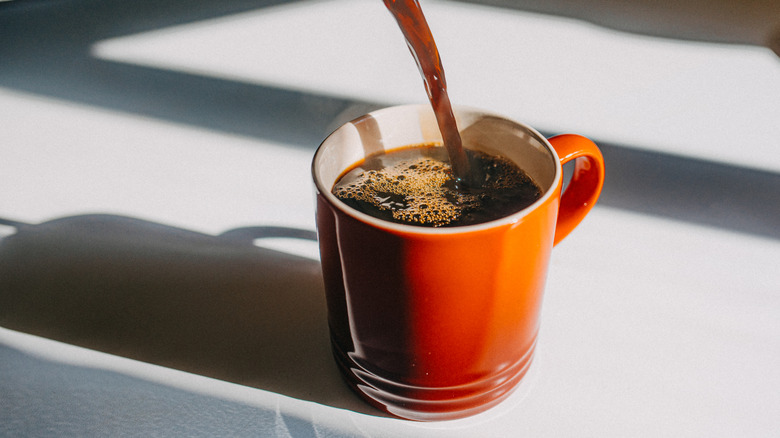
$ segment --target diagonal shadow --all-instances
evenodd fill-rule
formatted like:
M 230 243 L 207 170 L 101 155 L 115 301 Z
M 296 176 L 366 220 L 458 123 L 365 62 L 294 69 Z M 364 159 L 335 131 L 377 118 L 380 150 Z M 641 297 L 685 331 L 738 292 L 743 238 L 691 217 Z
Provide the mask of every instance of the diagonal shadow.
M 220 2 L 205 0 L 136 0 L 132 2 L 117 0 L 18 0 L 0 4 L 0 28 L 5 41 L 14 41 L 9 47 L 13 51 L 23 48 L 40 50 L 48 48 L 65 47 L 87 49 L 90 44 L 99 40 L 227 16 L 259 9 L 300 2 L 305 0 L 232 0 Z M 31 25 L 41 26 L 31 29 Z
M 98 40 L 288 3 L 284 0 L 214 2 L 203 0 L 143 0 L 130 3 L 114 0 L 18 1 L 0 5 L 0 86 L 146 116 L 274 141 L 291 146 L 313 149 L 330 130 L 339 124 L 384 104 L 375 102 L 363 102 L 102 60 L 89 56 L 90 45 Z M 780 178 L 777 174 L 596 142 L 602 145 L 607 163 L 607 180 L 600 201 L 601 205 L 738 231 L 776 239 L 780 238 Z
M 697 1 L 679 2 L 636 0 L 579 2 L 569 0 L 452 0 L 467 3 L 474 3 L 507 9 L 513 9 L 576 19 L 617 31 L 670 39 L 696 41 L 701 42 L 767 46 L 780 56 L 780 47 L 777 38 L 777 18 L 780 14 L 780 3 L 773 1 Z
M 380 416 L 343 386 L 330 354 L 321 280 L 317 262 L 262 249 L 235 238 L 257 236 L 257 230 L 240 230 L 218 238 L 136 219 L 113 216 L 79 216 L 28 227 L 0 241 L 0 325 L 78 345 L 328 405 Z M 289 3 L 285 1 L 144 0 L 132 2 L 85 0 L 45 1 L 18 0 L 0 5 L 0 86 L 22 91 L 312 149 L 330 128 L 383 103 L 357 101 L 100 60 L 89 56 L 90 45 L 98 40 Z M 737 231 L 780 240 L 780 174 L 598 143 L 602 146 L 607 164 L 607 179 L 600 205 Z
M 15 74 L 0 78 L 0 85 L 27 92 L 158 119 L 210 129 L 214 131 L 253 137 L 290 146 L 313 150 L 337 125 L 384 105 L 350 100 L 191 74 L 84 57 L 76 62 L 60 66 L 54 79 L 38 67 L 22 68 L 17 64 Z
M 233 0 L 225 2 L 170 0 L 126 2 L 111 0 L 17 1 L 0 5 L 0 86 L 116 110 L 274 141 L 291 146 L 313 149 L 334 126 L 384 104 L 376 102 L 357 101 L 96 59 L 89 54 L 90 44 L 103 39 L 290 3 L 298 0 Z M 779 235 L 780 183 L 778 174 L 601 143 L 607 163 L 607 181 L 600 201 L 601 205 L 655 215 L 777 239 Z
M 606 181 L 599 201 L 600 205 L 714 227 L 736 231 L 766 238 L 780 239 L 780 174 L 713 162 L 599 143 L 607 165 Z
M 26 1 L 0 4 L 0 72 L 0 86 L 75 102 L 236 134 L 312 149 L 337 125 L 384 105 L 203 76 L 97 59 L 90 54 L 92 44 L 103 39 L 299 1 L 270 0 L 264 1 L 233 0 L 226 2 L 163 0 L 131 2 L 83 0 L 64 1 Z
M 320 262 L 252 245 L 254 239 L 268 237 L 312 238 L 312 232 L 270 227 L 257 227 L 234 230 L 222 236 L 212 236 L 134 218 L 109 215 L 88 215 L 62 218 L 36 225 L 18 225 L 17 232 L 0 240 L 0 326 L 104 352 L 266 390 L 304 400 L 375 415 L 383 415 L 359 400 L 343 383 L 331 355 Z
M 320 437 L 310 419 L 288 412 L 278 412 L 201 393 L 158 384 L 117 372 L 54 362 L 34 356 L 0 344 L 0 395 L 0 436 L 42 437 L 47 436 L 181 436 L 185 430 L 189 436 L 228 437 L 263 436 L 273 430 L 285 430 L 293 437 Z M 20 415 L 21 409 L 34 409 L 35 415 Z

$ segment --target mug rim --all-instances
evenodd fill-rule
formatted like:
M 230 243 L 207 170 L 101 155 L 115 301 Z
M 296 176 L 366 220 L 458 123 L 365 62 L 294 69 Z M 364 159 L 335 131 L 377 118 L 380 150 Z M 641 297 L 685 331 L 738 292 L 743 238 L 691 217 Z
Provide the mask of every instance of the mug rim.
M 313 180 L 317 193 L 322 195 L 333 206 L 355 219 L 381 229 L 397 233 L 427 235 L 449 235 L 467 233 L 487 230 L 518 223 L 526 216 L 548 202 L 561 184 L 562 178 L 562 167 L 559 156 L 546 137 L 530 126 L 496 113 L 469 106 L 459 105 L 452 105 L 453 113 L 468 113 L 498 118 L 516 125 L 524 129 L 543 145 L 552 156 L 555 168 L 553 182 L 535 202 L 512 214 L 493 220 L 476 224 L 447 227 L 430 227 L 392 222 L 380 219 L 357 210 L 349 206 L 331 193 L 331 188 L 325 188 L 317 169 L 317 164 L 322 155 L 323 147 L 337 131 L 367 116 L 380 117 L 382 113 L 394 111 L 409 111 L 432 110 L 429 104 L 408 104 L 386 107 L 372 111 L 341 124 L 337 128 L 324 138 L 317 148 L 312 159 L 311 170 Z M 399 145 L 385 150 L 390 151 L 412 145 Z M 341 175 L 349 167 L 341 169 Z

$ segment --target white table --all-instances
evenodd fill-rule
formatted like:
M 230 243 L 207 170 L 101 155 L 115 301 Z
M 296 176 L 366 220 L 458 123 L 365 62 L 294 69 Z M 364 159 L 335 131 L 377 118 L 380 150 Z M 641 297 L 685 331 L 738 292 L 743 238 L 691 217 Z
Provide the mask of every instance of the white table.
M 780 61 L 766 48 L 677 42 L 612 32 L 574 21 L 501 9 L 431 0 L 424 5 L 443 57 L 454 102 L 496 110 L 550 133 L 573 131 L 589 136 L 604 147 L 608 176 L 602 200 L 577 230 L 555 249 L 549 277 L 537 357 L 528 376 L 507 403 L 476 417 L 443 423 L 416 423 L 386 417 L 356 399 L 341 381 L 330 357 L 316 244 L 306 240 L 314 229 L 309 163 L 315 147 L 330 129 L 370 108 L 424 100 L 422 85 L 398 30 L 380 2 L 332 1 L 270 2 L 113 4 L 104 1 L 0 7 L 0 236 L 0 417 L 0 436 L 410 436 L 776 436 L 780 420 Z M 254 238 L 296 233 L 305 239 Z

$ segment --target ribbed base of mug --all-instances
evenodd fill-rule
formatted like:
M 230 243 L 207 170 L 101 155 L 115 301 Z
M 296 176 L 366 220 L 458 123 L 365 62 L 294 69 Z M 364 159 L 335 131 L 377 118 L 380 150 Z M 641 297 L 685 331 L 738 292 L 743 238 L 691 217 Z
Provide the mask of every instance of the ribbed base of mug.
M 417 386 L 394 382 L 366 370 L 332 344 L 334 356 L 342 374 L 351 388 L 370 404 L 391 415 L 406 419 L 420 421 L 437 421 L 452 420 L 471 416 L 490 409 L 508 397 L 517 386 L 530 367 L 534 350 L 534 344 L 518 361 L 495 376 L 457 386 L 441 387 L 431 387 Z

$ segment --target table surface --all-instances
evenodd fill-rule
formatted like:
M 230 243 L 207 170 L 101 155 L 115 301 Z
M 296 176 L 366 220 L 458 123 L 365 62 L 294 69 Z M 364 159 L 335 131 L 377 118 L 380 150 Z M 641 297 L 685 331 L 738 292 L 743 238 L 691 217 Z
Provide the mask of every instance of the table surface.
M 0 3 L 0 329 L 0 436 L 174 435 L 320 437 L 357 436 L 775 436 L 780 425 L 780 96 L 780 61 L 769 49 L 667 40 L 615 32 L 577 21 L 460 2 L 430 1 L 423 4 L 441 50 L 454 103 L 490 109 L 532 124 L 545 133 L 575 132 L 592 137 L 604 151 L 608 174 L 601 201 L 573 234 L 553 250 L 537 356 L 526 379 L 508 401 L 481 415 L 449 422 L 419 423 L 390 418 L 365 405 L 344 386 L 331 359 L 314 229 L 309 163 L 319 141 L 337 125 L 372 108 L 425 100 L 422 84 L 398 30 L 380 2 L 330 1 L 132 2 L 91 1 Z

